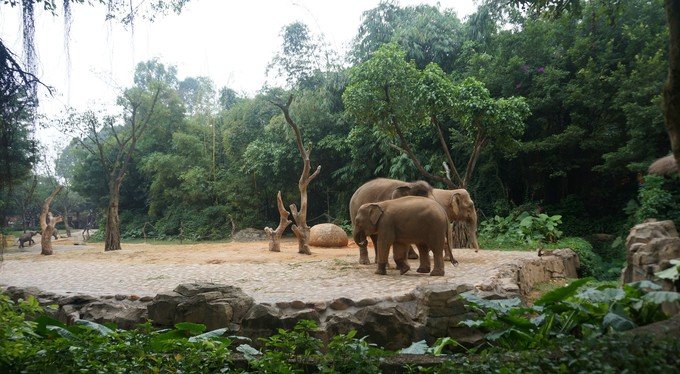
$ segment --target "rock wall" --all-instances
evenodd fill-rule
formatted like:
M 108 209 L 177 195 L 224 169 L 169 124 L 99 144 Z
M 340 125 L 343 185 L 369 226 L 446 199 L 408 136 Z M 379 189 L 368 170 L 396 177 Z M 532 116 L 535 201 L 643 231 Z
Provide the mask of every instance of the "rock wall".
M 652 220 L 633 227 L 626 240 L 627 258 L 627 266 L 622 273 L 621 282 L 626 283 L 643 280 L 657 281 L 665 290 L 673 290 L 674 286 L 670 281 L 656 279 L 654 273 L 671 267 L 670 260 L 680 258 L 680 237 L 673 221 L 660 221 Z
M 343 297 L 328 301 L 308 302 L 297 300 L 268 304 L 257 304 L 237 287 L 207 283 L 181 284 L 171 292 L 158 294 L 154 298 L 120 295 L 97 298 L 85 295 L 58 295 L 33 288 L 10 287 L 5 290 L 14 300 L 34 295 L 42 305 L 58 304 L 59 308 L 51 315 L 68 324 L 77 319 L 86 319 L 98 322 L 116 322 L 120 328 L 131 328 L 150 319 L 159 327 L 168 327 L 183 321 L 205 324 L 209 330 L 226 327 L 231 333 L 252 338 L 254 345 L 258 343 L 257 338 L 271 336 L 280 328 L 291 329 L 299 320 L 314 320 L 319 326 L 318 336 L 326 340 L 337 334 L 357 330 L 357 336 L 368 336 L 369 341 L 392 351 L 408 346 L 413 342 L 425 339 L 431 344 L 439 337 L 453 337 L 463 344 L 475 345 L 483 338 L 482 333 L 474 329 L 458 326 L 458 322 L 474 317 L 466 308 L 460 293 L 473 292 L 482 298 L 493 299 L 525 296 L 536 283 L 556 278 L 575 278 L 579 258 L 572 250 L 556 250 L 550 255 L 532 260 L 502 265 L 487 281 L 480 285 L 443 283 L 421 286 L 406 295 L 356 300 Z

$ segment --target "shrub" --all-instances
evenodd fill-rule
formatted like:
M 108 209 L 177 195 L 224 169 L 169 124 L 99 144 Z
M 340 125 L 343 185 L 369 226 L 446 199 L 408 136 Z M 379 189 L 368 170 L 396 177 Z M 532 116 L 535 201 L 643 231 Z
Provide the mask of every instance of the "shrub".
M 554 243 L 562 236 L 562 232 L 558 228 L 561 223 L 561 216 L 557 215 L 550 216 L 543 213 L 533 215 L 525 211 L 505 217 L 496 216 L 481 223 L 480 235 L 484 237 L 494 239 L 502 243 L 530 244 L 543 243 Z

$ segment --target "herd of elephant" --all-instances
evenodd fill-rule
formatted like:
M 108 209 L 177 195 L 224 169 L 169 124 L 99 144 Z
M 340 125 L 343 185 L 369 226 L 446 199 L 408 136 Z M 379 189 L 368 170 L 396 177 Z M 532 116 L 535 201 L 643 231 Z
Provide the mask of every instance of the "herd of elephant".
M 412 244 L 418 249 L 420 263 L 417 272 L 438 276 L 444 276 L 444 251 L 454 266 L 458 263 L 451 254 L 452 238 L 452 221 L 463 221 L 469 226 L 471 244 L 475 249 L 479 249 L 476 235 L 477 217 L 475 206 L 468 192 L 464 189 L 447 190 L 434 188 L 424 181 L 408 182 L 392 179 L 378 178 L 364 184 L 356 190 L 350 201 L 349 207 L 354 239 L 360 250 L 360 264 L 370 264 L 367 247 L 367 237 L 371 238 L 374 246 L 377 266 L 376 274 L 385 275 L 390 247 L 393 247 L 393 258 L 402 275 L 410 270 L 407 259 Z M 429 250 L 433 253 L 434 269 L 430 267 Z

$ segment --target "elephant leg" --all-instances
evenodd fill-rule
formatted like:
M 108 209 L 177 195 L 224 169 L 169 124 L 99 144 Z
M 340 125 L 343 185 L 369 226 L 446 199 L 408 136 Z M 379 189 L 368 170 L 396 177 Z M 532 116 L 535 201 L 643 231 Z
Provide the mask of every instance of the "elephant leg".
M 386 238 L 381 236 L 378 241 L 377 246 L 377 267 L 376 274 L 381 275 L 386 275 L 386 271 L 387 265 L 390 246 L 392 245 L 392 241 Z
M 374 249 L 374 253 L 375 257 L 374 258 L 374 262 L 377 263 L 378 261 L 378 236 L 374 234 L 372 235 L 370 235 L 371 240 L 373 244 Z
M 360 256 L 360 260 L 359 262 L 360 264 L 365 265 L 370 264 L 370 261 L 368 257 L 367 243 L 363 245 L 359 245 Z
M 436 245 L 428 246 L 432 248 L 433 255 L 434 269 L 430 273 L 431 276 L 444 276 L 445 274 L 444 268 L 443 249 L 443 245 L 445 245 L 442 240 L 441 246 L 438 242 Z
M 398 269 L 400 270 L 400 274 L 404 274 L 410 270 L 410 265 L 409 267 L 408 262 L 406 259 L 406 255 L 409 249 L 411 249 L 410 245 L 406 245 L 398 243 L 393 244 L 393 256 Z
M 417 246 L 420 256 L 419 255 L 420 263 L 419 267 L 417 270 L 418 273 L 429 273 L 431 269 L 429 251 L 427 247 L 427 246 L 421 244 L 417 245 Z
M 419 256 L 415 251 L 412 246 L 409 245 L 408 252 L 408 259 L 418 259 L 419 257 Z

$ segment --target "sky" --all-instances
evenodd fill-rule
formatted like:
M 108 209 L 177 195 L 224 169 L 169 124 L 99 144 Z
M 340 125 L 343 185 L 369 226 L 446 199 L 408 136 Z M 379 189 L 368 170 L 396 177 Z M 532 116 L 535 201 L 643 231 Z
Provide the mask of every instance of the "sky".
M 56 90 L 51 97 L 43 90 L 40 94 L 41 112 L 51 114 L 70 106 L 82 111 L 112 104 L 123 88 L 131 86 L 135 64 L 155 58 L 164 64 L 177 66 L 179 78 L 206 76 L 211 78 L 217 88 L 226 86 L 251 97 L 262 87 L 266 79 L 266 67 L 281 46 L 280 32 L 284 26 L 297 21 L 305 22 L 314 35 L 323 35 L 332 48 L 342 54 L 346 51 L 361 22 L 363 12 L 378 5 L 380 0 L 261 0 L 233 1 L 227 0 L 191 0 L 180 15 L 171 14 L 157 18 L 154 23 L 138 19 L 133 30 L 115 22 L 105 22 L 105 6 L 74 5 L 70 38 L 71 70 L 68 78 L 67 56 L 64 38 L 64 21 L 60 8 L 57 17 L 37 7 L 35 40 L 38 59 L 38 77 Z M 2 5 L 0 9 L 0 38 L 17 55 L 22 56 L 21 9 Z M 439 5 L 441 9 L 453 9 L 461 19 L 473 12 L 476 7 L 473 0 L 400 0 L 399 6 L 408 6 L 422 4 Z

